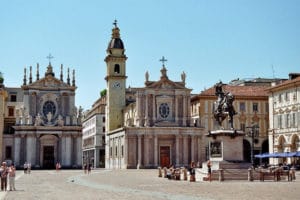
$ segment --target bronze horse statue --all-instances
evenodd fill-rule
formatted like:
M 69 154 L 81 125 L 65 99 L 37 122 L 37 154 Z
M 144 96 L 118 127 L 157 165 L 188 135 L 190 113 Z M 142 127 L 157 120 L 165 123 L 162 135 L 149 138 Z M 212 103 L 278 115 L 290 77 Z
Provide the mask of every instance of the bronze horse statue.
M 233 129 L 233 117 L 236 113 L 237 114 L 233 106 L 233 102 L 235 99 L 233 94 L 229 92 L 224 93 L 222 87 L 222 82 L 220 82 L 215 86 L 216 90 L 216 95 L 218 96 L 218 100 L 214 102 L 214 117 L 218 123 L 220 127 L 222 127 L 222 123 L 228 116 L 229 118 L 229 120 L 230 128 Z

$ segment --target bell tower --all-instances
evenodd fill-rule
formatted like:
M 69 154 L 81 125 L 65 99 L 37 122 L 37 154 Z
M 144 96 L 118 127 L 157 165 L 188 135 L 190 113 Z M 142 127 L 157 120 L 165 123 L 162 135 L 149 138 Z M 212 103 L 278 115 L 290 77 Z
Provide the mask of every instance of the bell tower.
M 107 50 L 107 55 L 105 59 L 106 65 L 106 75 L 105 79 L 107 83 L 107 108 L 106 113 L 107 127 L 107 131 L 111 131 L 123 127 L 123 115 L 122 111 L 126 104 L 125 94 L 126 86 L 126 62 L 127 58 L 124 53 L 125 51 L 123 42 L 120 37 L 120 30 L 117 25 L 116 19 L 113 24 L 114 26 L 112 30 L 112 37 L 108 45 Z

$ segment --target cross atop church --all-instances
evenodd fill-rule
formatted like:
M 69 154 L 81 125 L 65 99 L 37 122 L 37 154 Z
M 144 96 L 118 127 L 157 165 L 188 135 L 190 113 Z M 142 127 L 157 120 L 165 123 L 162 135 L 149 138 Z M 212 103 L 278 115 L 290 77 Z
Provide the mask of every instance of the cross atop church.
M 164 67 L 164 65 L 167 60 L 167 58 L 166 60 L 164 56 L 162 56 L 162 58 L 158 61 L 161 61 L 163 65 Z
M 113 24 L 115 27 L 116 29 L 117 27 L 117 20 L 115 19 Z
M 51 59 L 55 58 L 51 55 L 51 53 L 49 53 L 49 54 L 46 58 L 50 61 L 48 62 L 51 63 Z

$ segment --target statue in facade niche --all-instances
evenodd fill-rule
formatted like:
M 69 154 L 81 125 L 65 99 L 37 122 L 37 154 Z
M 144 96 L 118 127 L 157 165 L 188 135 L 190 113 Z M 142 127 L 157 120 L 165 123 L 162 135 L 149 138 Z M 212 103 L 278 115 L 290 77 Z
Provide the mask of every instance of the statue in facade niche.
M 64 126 L 64 121 L 62 116 L 60 115 L 59 114 L 57 122 L 58 126 Z
M 43 122 L 43 121 L 40 114 L 38 112 L 38 114 L 35 119 L 35 124 L 34 125 L 36 126 L 40 126 Z
M 52 123 L 51 122 L 52 117 L 52 113 L 50 112 L 48 112 L 47 116 L 48 124 Z
M 225 118 L 229 117 L 230 128 L 233 129 L 233 117 L 236 113 L 237 114 L 233 106 L 234 96 L 232 93 L 228 92 L 225 93 L 223 90 L 223 84 L 221 81 L 215 85 L 215 95 L 219 97 L 218 98 L 216 102 L 214 102 L 214 117 L 218 123 L 221 128 L 222 124 L 222 123 Z

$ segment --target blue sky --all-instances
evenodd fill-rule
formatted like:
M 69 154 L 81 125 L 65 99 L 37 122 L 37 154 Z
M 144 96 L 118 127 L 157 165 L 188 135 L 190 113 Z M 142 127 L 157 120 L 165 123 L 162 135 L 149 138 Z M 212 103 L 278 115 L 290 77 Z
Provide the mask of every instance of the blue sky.
M 93 0 L 0 0 L 0 71 L 4 74 L 6 87 L 18 87 L 22 85 L 24 67 L 33 66 L 33 73 L 36 69 L 36 63 L 40 63 L 40 74 L 44 75 L 48 62 L 46 58 L 50 52 L 54 57 L 52 62 L 57 78 L 60 72 L 60 64 L 64 64 L 64 71 L 66 79 L 67 66 L 76 71 L 76 83 L 78 88 L 76 92 L 76 105 L 88 109 L 96 100 L 99 96 L 100 91 L 106 87 L 106 83 L 104 79 L 106 72 L 106 65 L 104 61 L 107 45 L 111 37 L 112 22 L 117 19 L 121 33 L 121 37 L 125 45 L 127 58 L 127 86 L 136 87 L 143 87 L 145 79 L 144 73 L 149 70 L 150 80 L 159 80 L 161 65 L 159 60 L 163 55 L 168 60 L 166 64 L 169 78 L 174 81 L 180 81 L 180 74 L 185 70 L 187 87 L 193 89 L 192 93 L 199 93 L 205 88 L 209 88 L 221 79 L 224 83 L 237 78 L 273 77 L 280 78 L 287 78 L 290 72 L 300 72 L 300 1 L 296 0 L 231 0 L 151 0 L 147 1 L 135 0 L 117 0 L 111 1 Z

